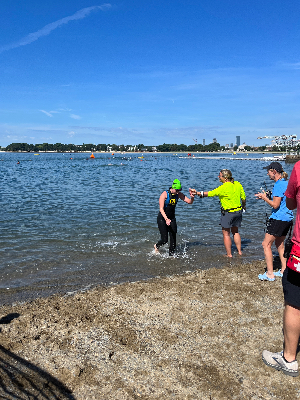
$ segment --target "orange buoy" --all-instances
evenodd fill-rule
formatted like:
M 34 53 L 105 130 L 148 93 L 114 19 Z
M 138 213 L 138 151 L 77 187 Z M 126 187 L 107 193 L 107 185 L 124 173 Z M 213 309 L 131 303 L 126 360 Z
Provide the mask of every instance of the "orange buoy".
M 94 157 L 93 152 L 90 157 L 91 158 L 95 158 L 95 155 Z

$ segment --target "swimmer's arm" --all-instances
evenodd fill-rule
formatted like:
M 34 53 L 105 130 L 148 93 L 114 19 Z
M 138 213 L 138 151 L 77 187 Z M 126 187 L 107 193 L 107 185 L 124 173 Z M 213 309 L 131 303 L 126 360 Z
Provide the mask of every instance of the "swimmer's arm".
M 178 196 L 179 198 L 189 204 L 193 204 L 194 200 L 194 196 L 195 196 L 194 194 L 190 192 L 190 194 L 191 198 L 189 198 L 182 193 L 180 192 L 179 191 Z
M 166 214 L 164 210 L 164 205 L 165 201 L 167 198 L 167 193 L 165 190 L 161 195 L 159 199 L 159 202 L 160 212 L 165 220 L 167 225 L 170 225 L 171 221 L 172 220 L 168 219 Z

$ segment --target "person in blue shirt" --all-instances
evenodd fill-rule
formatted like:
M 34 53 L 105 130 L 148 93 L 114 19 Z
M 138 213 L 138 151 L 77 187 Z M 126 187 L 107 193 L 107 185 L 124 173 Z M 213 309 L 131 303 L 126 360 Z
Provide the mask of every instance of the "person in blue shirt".
M 272 196 L 268 196 L 268 194 L 263 191 L 260 193 L 255 194 L 256 197 L 263 200 L 273 208 L 267 224 L 267 230 L 262 244 L 264 251 L 267 267 L 267 271 L 263 274 L 259 274 L 258 279 L 263 280 L 274 281 L 276 275 L 281 277 L 286 267 L 286 260 L 284 257 L 284 240 L 292 224 L 293 216 L 293 212 L 287 208 L 286 201 L 285 192 L 287 188 L 288 182 L 287 183 L 288 174 L 283 170 L 282 165 L 278 162 L 272 162 L 269 166 L 265 167 L 267 169 L 267 173 L 270 179 L 275 181 L 273 189 Z M 272 245 L 274 242 L 279 254 L 282 269 L 274 273 L 273 268 L 273 262 Z

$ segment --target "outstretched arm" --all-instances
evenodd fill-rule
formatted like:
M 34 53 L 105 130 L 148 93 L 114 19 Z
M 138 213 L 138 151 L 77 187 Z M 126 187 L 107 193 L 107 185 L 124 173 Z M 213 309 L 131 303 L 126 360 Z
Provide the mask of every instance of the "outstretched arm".
M 190 190 L 190 194 L 198 195 L 199 197 L 204 198 L 202 197 L 206 197 L 208 196 L 208 192 L 202 191 L 196 191 L 196 189 L 188 189 Z
M 179 192 L 178 195 L 179 198 L 189 204 L 192 204 L 194 201 L 194 196 L 195 196 L 190 190 L 190 198 L 184 195 L 183 193 Z

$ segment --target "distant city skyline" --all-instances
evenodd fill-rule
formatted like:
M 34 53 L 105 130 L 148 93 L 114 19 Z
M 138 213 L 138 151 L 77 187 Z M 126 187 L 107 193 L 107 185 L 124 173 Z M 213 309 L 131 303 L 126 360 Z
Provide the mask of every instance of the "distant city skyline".
M 187 1 L 175 0 L 171 2 L 123 0 L 93 5 L 87 0 L 74 0 L 43 2 L 36 0 L 3 2 L 0 15 L 1 32 L 0 45 L 1 96 L 0 101 L 0 146 L 6 146 L 12 143 L 102 143 L 129 144 L 176 143 L 191 144 L 195 141 L 211 143 L 215 137 L 221 145 L 234 142 L 237 135 L 249 145 L 259 146 L 272 142 L 267 136 L 284 135 L 298 135 L 300 124 L 299 114 L 300 102 L 299 17 L 300 1 L 292 0 L 287 3 L 277 0 L 243 2 L 236 0 L 221 2 L 217 0 Z

